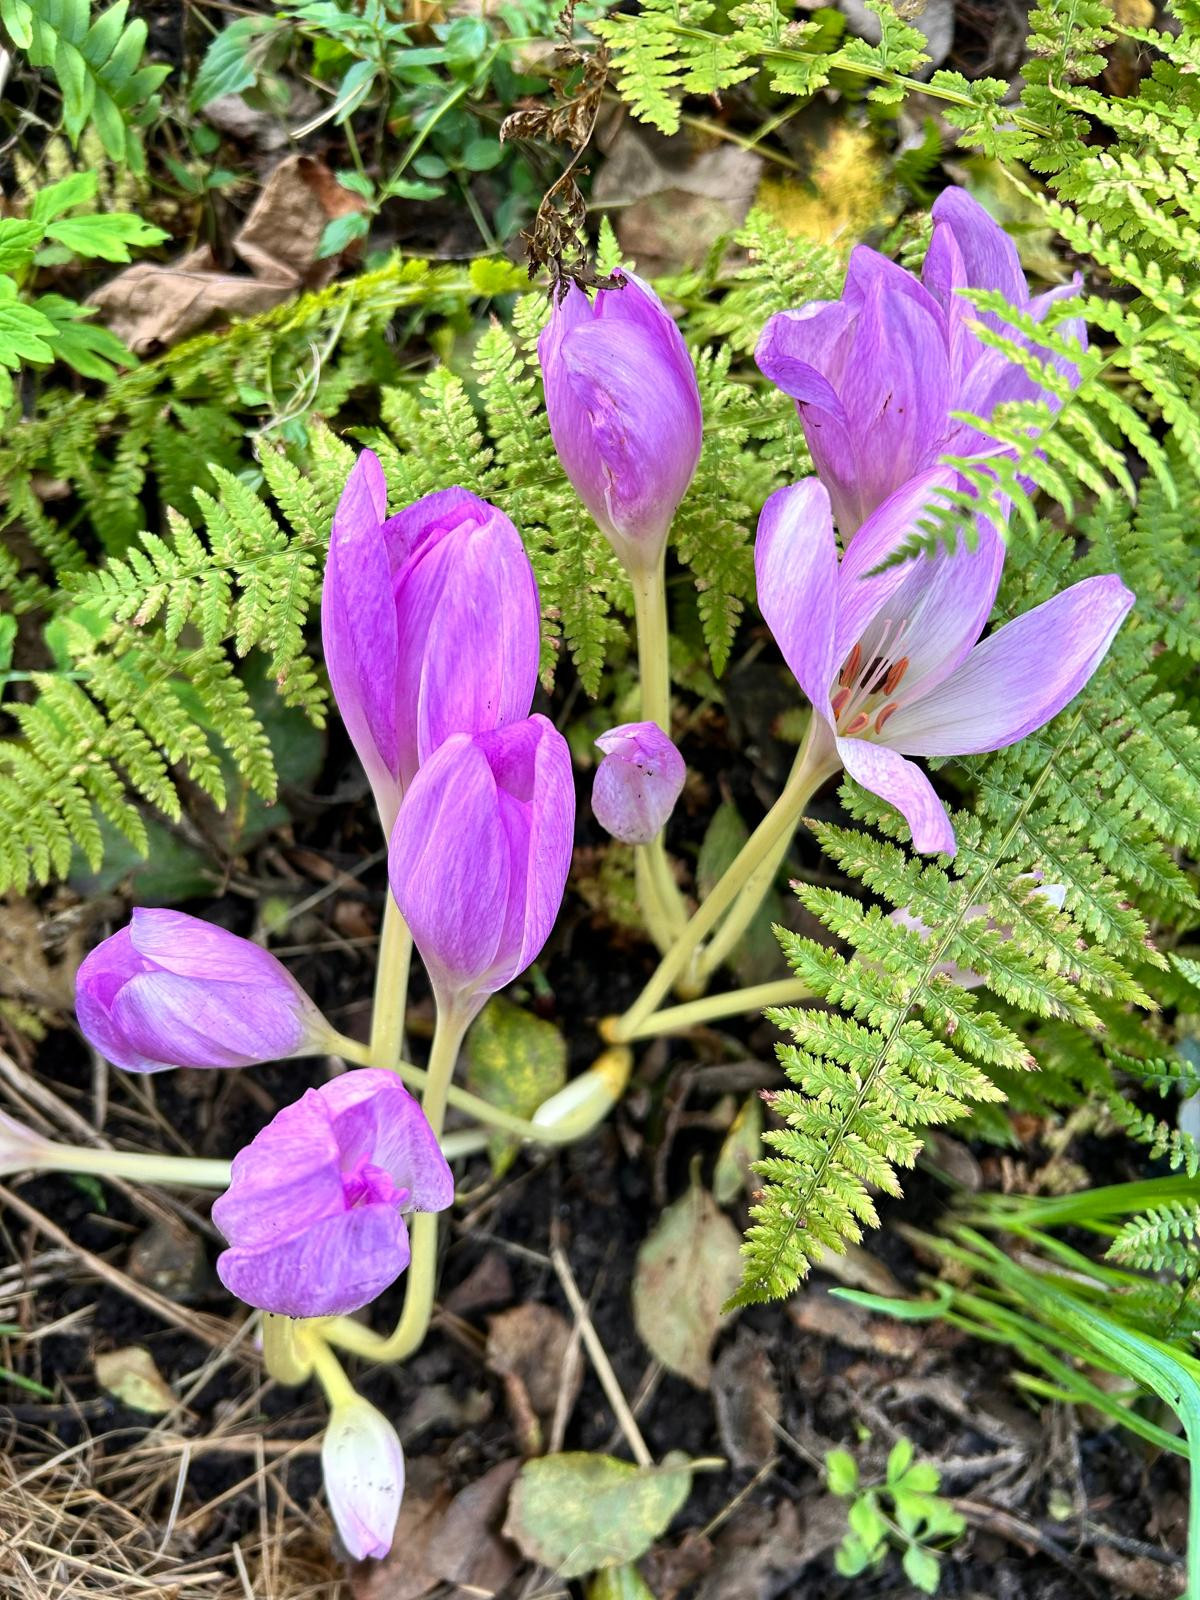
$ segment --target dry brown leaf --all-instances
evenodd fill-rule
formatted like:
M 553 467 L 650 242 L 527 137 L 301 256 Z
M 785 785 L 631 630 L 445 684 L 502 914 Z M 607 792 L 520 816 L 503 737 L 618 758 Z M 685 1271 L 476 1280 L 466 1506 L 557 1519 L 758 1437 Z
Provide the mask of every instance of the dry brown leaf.
M 767 1349 L 763 1342 L 745 1329 L 740 1329 L 736 1340 L 725 1349 L 713 1370 L 712 1390 L 718 1428 L 724 1452 L 735 1467 L 760 1468 L 775 1452 L 775 1437 L 772 1426 L 780 1417 L 781 1401 Z
M 542 1453 L 562 1395 L 564 1421 L 577 1400 L 583 1374 L 581 1354 L 568 1321 L 553 1308 L 529 1302 L 490 1318 L 486 1357 L 488 1368 L 502 1377 L 514 1429 L 525 1456 Z
M 106 326 L 138 353 L 175 343 L 214 319 L 255 315 L 289 298 L 299 288 L 327 283 L 337 270 L 336 260 L 317 261 L 316 253 L 324 226 L 335 217 L 362 207 L 362 199 L 341 187 L 327 165 L 311 156 L 292 155 L 277 163 L 234 242 L 234 249 L 255 275 L 250 277 L 222 272 L 210 248 L 205 245 L 168 264 L 140 262 L 120 273 L 90 296 L 90 303 L 98 307 Z
M 428 1544 L 428 1562 L 442 1580 L 459 1585 L 479 1599 L 502 1592 L 521 1562 L 516 1549 L 499 1532 L 511 1486 L 522 1463 L 512 1459 L 497 1464 L 454 1498 Z M 382 1596 L 378 1600 L 392 1600 Z
M 407 1461 L 405 1491 L 390 1553 L 384 1560 L 359 1563 L 348 1575 L 352 1600 L 417 1600 L 441 1583 L 440 1573 L 430 1564 L 429 1554 L 431 1541 L 450 1504 L 451 1497 L 444 1483 L 445 1473 L 441 1463 L 433 1458 L 419 1457 Z
M 899 1359 L 913 1359 L 922 1348 L 922 1335 L 914 1328 L 883 1318 L 873 1318 L 857 1307 L 832 1299 L 824 1288 L 815 1288 L 804 1294 L 793 1297 L 787 1304 L 788 1315 L 799 1329 L 822 1338 L 832 1339 L 852 1350 L 864 1351 Z

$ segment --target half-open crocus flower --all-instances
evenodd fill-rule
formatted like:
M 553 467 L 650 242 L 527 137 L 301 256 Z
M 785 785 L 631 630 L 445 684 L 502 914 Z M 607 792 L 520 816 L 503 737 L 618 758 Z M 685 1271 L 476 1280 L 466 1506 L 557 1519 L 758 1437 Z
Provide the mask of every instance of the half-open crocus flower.
M 983 985 L 987 979 L 972 970 L 960 967 L 957 963 L 948 960 L 939 963 L 932 969 L 934 973 L 947 976 L 960 988 L 971 990 Z M 1043 884 L 1040 872 L 1021 875 L 1035 884 L 1028 898 L 1040 898 L 1059 911 L 1064 905 L 1067 891 L 1065 884 Z M 908 908 L 902 908 L 892 912 L 890 920 L 897 925 L 911 929 L 925 942 L 931 934 L 928 925 Z M 1003 937 L 1011 937 L 1012 927 L 998 924 L 991 915 L 989 907 L 983 904 L 970 906 L 961 918 L 964 923 L 986 918 L 988 929 L 999 931 Z
M 390 1552 L 404 1491 L 405 1465 L 401 1443 L 394 1427 L 374 1406 L 358 1395 L 333 1404 L 322 1443 L 321 1464 L 327 1499 L 342 1542 L 353 1559 L 382 1558 Z
M 1054 302 L 1078 293 L 1078 279 L 1032 299 L 1012 240 L 963 189 L 944 190 L 933 207 L 934 230 L 921 281 L 882 255 L 862 245 L 852 252 L 842 298 L 776 314 L 766 325 L 755 356 L 764 375 L 795 399 L 815 469 L 830 492 L 837 526 L 845 543 L 892 491 L 945 456 L 986 456 L 1002 449 L 994 439 L 950 415 L 954 410 L 987 420 L 1001 402 L 1053 397 L 1005 353 L 984 346 L 971 328 L 980 322 L 1050 362 L 1070 383 L 1079 381 L 1073 364 L 1042 349 L 991 313 L 981 313 L 957 292 L 963 288 L 997 290 L 1036 321 L 1043 321 Z M 1056 332 L 1086 343 L 1083 320 L 1069 319 Z
M 484 732 L 528 715 L 536 685 L 540 650 L 540 605 L 534 574 L 516 528 L 499 510 L 460 487 L 434 492 L 388 519 L 383 469 L 372 451 L 362 451 L 335 511 L 321 610 L 324 654 L 337 706 L 370 779 L 385 832 L 389 833 L 402 797 L 418 767 L 450 734 Z
M 235 1067 L 326 1051 L 335 1036 L 317 1008 L 276 958 L 254 943 L 188 914 L 164 909 L 134 909 L 129 925 L 103 941 L 81 964 L 76 979 L 76 1014 L 85 1037 L 108 1060 L 129 1071 L 152 1072 L 175 1067 Z
M 233 1160 L 230 1187 L 213 1205 L 212 1218 L 231 1246 L 217 1260 L 218 1275 L 229 1290 L 250 1305 L 285 1316 L 312 1317 L 349 1313 L 370 1302 L 409 1265 L 409 1245 L 405 1216 L 413 1211 L 440 1212 L 453 1201 L 453 1177 L 421 1108 L 392 1072 L 366 1067 L 346 1073 L 282 1109 Z
M 440 1008 L 464 1022 L 476 1013 L 488 995 L 505 986 L 535 959 L 549 934 L 562 899 L 572 851 L 575 795 L 567 743 L 544 716 L 537 715 L 488 734 L 451 737 L 421 768 L 407 796 L 390 840 L 389 873 L 392 890 L 431 978 Z
M 647 844 L 657 836 L 669 818 L 685 781 L 686 769 L 682 756 L 666 733 L 654 721 L 621 725 L 605 732 L 595 742 L 604 753 L 593 780 L 592 803 L 594 813 L 601 826 L 616 839 L 631 844 Z
M 623 287 L 598 291 L 593 301 L 575 284 L 555 306 L 538 345 L 550 430 L 565 473 L 626 569 L 650 571 L 658 565 L 674 514 L 694 475 L 702 443 L 701 403 L 694 367 L 679 329 L 649 285 L 625 271 Z
M 949 817 L 925 773 L 906 757 L 965 755 L 1002 749 L 1044 725 L 1082 689 L 1099 665 L 1135 598 L 1115 574 L 1087 578 L 978 641 L 991 613 L 1003 562 L 1003 544 L 988 523 L 980 521 L 976 548 L 923 556 L 876 571 L 910 534 L 915 519 L 948 478 L 936 471 L 915 480 L 893 495 L 862 527 L 839 564 L 828 491 L 815 477 L 775 491 L 761 513 L 755 552 L 759 607 L 847 773 L 903 813 L 918 851 L 954 854 L 955 840 Z

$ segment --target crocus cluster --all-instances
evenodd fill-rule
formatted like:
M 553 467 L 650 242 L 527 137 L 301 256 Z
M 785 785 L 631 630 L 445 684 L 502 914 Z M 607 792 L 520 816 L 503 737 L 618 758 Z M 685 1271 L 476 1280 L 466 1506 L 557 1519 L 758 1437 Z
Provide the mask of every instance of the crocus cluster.
M 946 453 L 988 455 L 1000 448 L 979 431 L 952 418 L 955 409 L 987 417 L 997 404 L 1038 392 L 1024 368 L 980 342 L 975 330 L 982 318 L 958 292 L 968 287 L 996 289 L 1038 321 L 1069 286 L 1032 300 L 1010 239 L 964 191 L 950 190 L 934 204 L 934 231 L 922 281 L 867 249 L 854 251 L 843 297 L 772 318 L 757 349 L 763 371 L 795 398 L 818 476 L 776 491 L 761 512 L 755 556 L 760 609 L 818 719 L 814 732 L 830 760 L 903 813 L 918 851 L 955 853 L 954 832 L 942 801 L 912 756 L 951 756 L 1000 750 L 1042 727 L 1083 688 L 1103 658 L 1135 598 L 1116 575 L 1092 576 L 984 637 L 1006 556 L 1003 535 L 985 518 L 953 549 L 890 564 L 939 495 L 958 486 L 957 474 L 937 463 Z M 1084 328 L 1070 324 L 1082 344 Z

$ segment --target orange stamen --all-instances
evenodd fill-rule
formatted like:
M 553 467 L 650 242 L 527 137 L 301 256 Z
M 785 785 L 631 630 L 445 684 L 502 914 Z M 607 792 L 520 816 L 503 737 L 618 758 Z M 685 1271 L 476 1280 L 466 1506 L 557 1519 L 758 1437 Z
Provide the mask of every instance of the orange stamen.
M 891 666 L 883 685 L 883 692 L 887 695 L 892 695 L 906 673 L 909 663 L 909 657 L 902 657 Z
M 852 737 L 862 733 L 870 724 L 870 715 L 866 712 L 859 712 L 851 721 L 844 731 L 845 736 Z
M 894 701 L 885 705 L 879 712 L 875 719 L 874 728 L 877 733 L 881 733 L 885 723 L 898 708 L 898 704 Z
M 856 642 L 848 656 L 839 675 L 839 683 L 844 686 L 851 685 L 856 679 L 862 658 L 862 651 L 861 642 Z
M 832 698 L 832 709 L 835 720 L 840 716 L 850 699 L 852 692 L 850 688 L 841 688 Z

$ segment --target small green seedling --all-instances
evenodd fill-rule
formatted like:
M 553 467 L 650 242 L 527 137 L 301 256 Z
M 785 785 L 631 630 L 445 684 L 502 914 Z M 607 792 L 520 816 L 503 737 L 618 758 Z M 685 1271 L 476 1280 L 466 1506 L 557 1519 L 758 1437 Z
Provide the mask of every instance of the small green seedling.
M 851 1578 L 882 1563 L 890 1547 L 902 1550 L 903 1569 L 910 1582 L 923 1593 L 936 1594 L 941 1576 L 940 1552 L 930 1546 L 957 1538 L 965 1529 L 964 1518 L 937 1494 L 941 1478 L 933 1464 L 914 1461 L 914 1446 L 902 1437 L 889 1454 L 884 1482 L 866 1487 L 860 1483 L 857 1461 L 844 1449 L 826 1453 L 826 1472 L 831 1492 L 849 1501 L 848 1530 L 836 1552 L 835 1565 L 840 1574 Z

